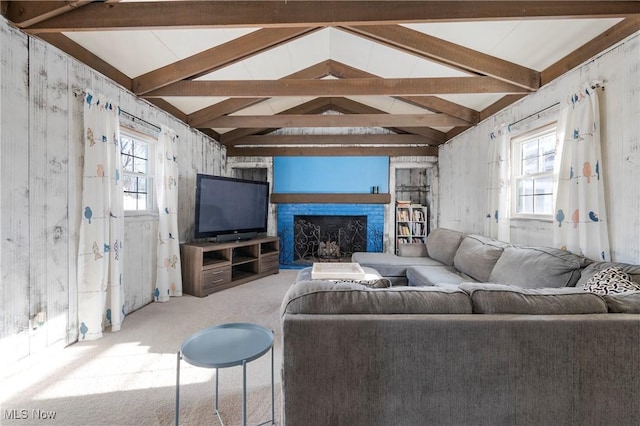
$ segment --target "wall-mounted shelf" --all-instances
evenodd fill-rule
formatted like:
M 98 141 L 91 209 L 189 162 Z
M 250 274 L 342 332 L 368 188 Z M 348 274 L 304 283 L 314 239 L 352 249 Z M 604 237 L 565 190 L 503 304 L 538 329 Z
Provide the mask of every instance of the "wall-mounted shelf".
M 390 204 L 390 194 L 350 193 L 272 193 L 270 199 L 271 203 L 291 204 L 292 203 L 329 203 L 352 204 Z

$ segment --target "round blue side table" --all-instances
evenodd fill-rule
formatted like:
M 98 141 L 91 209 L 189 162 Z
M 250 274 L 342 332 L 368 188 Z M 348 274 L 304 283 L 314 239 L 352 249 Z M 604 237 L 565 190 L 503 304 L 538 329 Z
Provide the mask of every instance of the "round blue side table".
M 179 395 L 180 363 L 181 359 L 195 366 L 216 369 L 215 388 L 215 413 L 220 423 L 224 425 L 218 409 L 218 369 L 242 365 L 243 371 L 242 414 L 242 425 L 246 426 L 247 422 L 246 391 L 246 364 L 260 357 L 271 349 L 271 419 L 257 425 L 274 424 L 274 353 L 273 348 L 274 336 L 273 332 L 257 324 L 245 323 L 229 323 L 207 328 L 192 335 L 185 340 L 177 354 L 176 396 L 175 407 L 175 426 L 179 425 Z

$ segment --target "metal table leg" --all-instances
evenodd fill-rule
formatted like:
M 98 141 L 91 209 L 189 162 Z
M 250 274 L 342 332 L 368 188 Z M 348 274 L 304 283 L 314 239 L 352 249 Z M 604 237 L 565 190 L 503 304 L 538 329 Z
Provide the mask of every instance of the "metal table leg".
M 246 398 L 246 364 L 247 364 L 245 360 L 244 359 L 242 363 L 243 373 L 243 381 L 242 402 L 242 426 L 246 426 L 247 422 L 247 411 L 246 407 L 247 403 Z
M 176 381 L 175 414 L 174 423 L 175 421 L 175 426 L 179 426 L 179 390 L 180 370 L 180 366 L 181 354 L 179 350 L 177 353 L 177 366 Z
M 219 411 L 218 399 L 219 391 L 219 370 L 217 367 L 215 370 L 216 379 L 215 380 L 215 402 L 214 411 L 221 425 L 222 426 L 224 426 L 224 424 Z

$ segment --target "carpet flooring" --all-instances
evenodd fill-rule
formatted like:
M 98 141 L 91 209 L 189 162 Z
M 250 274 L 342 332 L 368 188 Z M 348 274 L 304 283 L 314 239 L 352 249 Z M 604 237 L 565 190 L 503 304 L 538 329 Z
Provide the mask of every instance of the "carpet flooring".
M 76 343 L 65 348 L 31 356 L 12 365 L 0 375 L 0 425 L 172 425 L 174 416 L 177 352 L 185 339 L 198 330 L 218 324 L 234 322 L 253 322 L 273 330 L 275 334 L 275 424 L 280 424 L 280 368 L 282 361 L 281 334 L 279 308 L 284 294 L 293 282 L 298 271 L 283 269 L 280 273 L 200 298 L 187 295 L 175 298 L 166 303 L 153 303 L 127 316 L 120 332 L 106 332 L 103 338 L 96 341 Z M 219 424 L 213 413 L 215 369 L 198 368 L 182 361 L 180 381 L 180 425 L 212 425 Z M 248 423 L 256 425 L 270 418 L 271 402 L 270 353 L 247 364 Z M 232 367 L 219 370 L 220 391 L 219 405 L 226 426 L 241 425 L 242 367 Z

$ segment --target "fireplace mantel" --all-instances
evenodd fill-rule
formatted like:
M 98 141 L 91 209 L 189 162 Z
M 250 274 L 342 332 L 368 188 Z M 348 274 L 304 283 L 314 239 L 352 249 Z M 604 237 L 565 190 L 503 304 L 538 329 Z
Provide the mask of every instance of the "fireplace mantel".
M 272 193 L 270 197 L 271 203 L 285 204 L 302 203 L 327 203 L 350 204 L 390 204 L 390 194 L 356 193 Z

